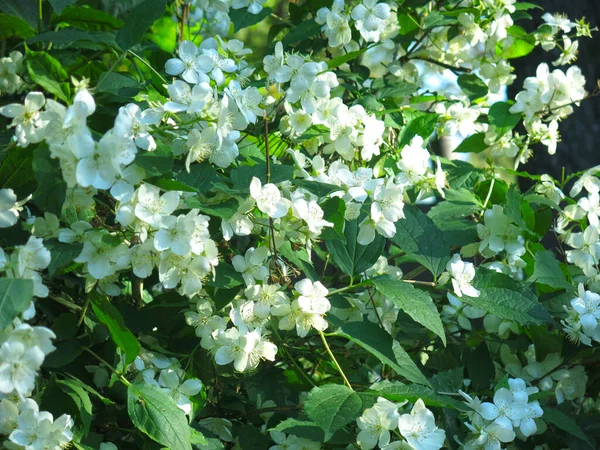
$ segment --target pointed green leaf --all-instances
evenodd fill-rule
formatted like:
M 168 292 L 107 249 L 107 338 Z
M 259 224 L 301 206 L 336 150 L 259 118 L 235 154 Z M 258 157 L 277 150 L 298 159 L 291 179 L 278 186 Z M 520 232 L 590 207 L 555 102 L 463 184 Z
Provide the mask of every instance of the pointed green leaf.
M 436 334 L 441 338 L 445 346 L 446 344 L 446 338 L 440 315 L 432 299 L 428 293 L 420 289 L 418 289 L 406 282 L 388 275 L 372 278 L 377 290 L 397 306 L 406 312 L 411 318 Z
M 325 440 L 329 440 L 335 431 L 357 418 L 360 413 L 362 405 L 362 401 L 360 397 L 357 393 L 345 386 L 333 384 L 329 384 L 324 386 L 313 388 L 307 397 L 304 404 L 304 408 L 308 417 L 321 427 L 325 432 Z
M 172 450 L 191 450 L 190 436 L 191 432 L 184 412 L 176 406 L 172 398 L 159 387 L 141 381 L 130 384 L 128 388 L 128 398 L 127 402 L 129 415 L 134 425 L 152 439 Z
M 13 319 L 26 310 L 33 298 L 33 283 L 31 280 L 7 278 L 0 278 L 0 329 L 4 329 L 12 323 Z
M 138 341 L 131 331 L 125 326 L 123 318 L 119 311 L 104 297 L 92 291 L 90 298 L 93 310 L 99 320 L 107 326 L 112 338 L 117 345 L 125 354 L 126 360 L 126 364 L 131 364 L 139 353 L 141 347 Z
M 334 334 L 344 337 L 354 342 L 375 356 L 383 363 L 391 367 L 394 371 L 408 380 L 414 383 L 430 386 L 429 382 L 419 369 L 415 363 L 397 341 L 396 341 L 384 330 L 379 325 L 366 321 L 361 322 L 351 322 L 343 324 Z

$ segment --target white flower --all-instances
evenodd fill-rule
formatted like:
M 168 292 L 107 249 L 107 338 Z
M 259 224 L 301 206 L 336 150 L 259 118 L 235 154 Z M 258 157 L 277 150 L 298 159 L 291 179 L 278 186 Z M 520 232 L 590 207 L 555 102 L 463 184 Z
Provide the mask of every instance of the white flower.
M 164 392 L 168 393 L 170 397 L 174 400 L 177 406 L 187 415 L 191 414 L 192 410 L 192 404 L 189 398 L 198 394 L 202 388 L 202 384 L 200 380 L 196 379 L 188 379 L 182 383 L 176 371 L 172 369 L 164 369 L 160 371 L 159 384 Z
M 512 392 L 505 388 L 501 388 L 494 394 L 493 403 L 487 402 L 482 403 L 480 409 L 481 416 L 487 420 L 493 421 L 502 427 L 511 430 L 513 421 L 519 422 L 526 415 L 527 410 L 526 402 L 516 400 Z
M 43 239 L 30 236 L 26 244 L 21 246 L 17 246 L 15 251 L 11 257 L 11 259 L 16 261 L 16 266 L 13 274 L 15 278 L 32 279 L 34 287 L 34 295 L 37 297 L 46 297 L 48 294 L 48 288 L 43 284 L 41 275 L 38 272 L 48 267 L 51 260 L 51 255 L 48 249 L 43 246 Z
M 328 327 L 328 323 L 321 314 L 311 312 L 303 310 L 299 305 L 298 300 L 294 300 L 290 305 L 281 305 L 272 309 L 271 313 L 275 316 L 280 316 L 279 327 L 280 330 L 291 330 L 295 328 L 298 336 L 304 338 L 312 327 L 320 331 L 324 331 Z
M 0 189 L 0 228 L 5 228 L 10 227 L 17 223 L 19 212 L 23 209 L 22 206 L 25 202 L 29 200 L 31 196 L 19 202 L 16 195 L 12 189 L 8 188 Z
M 231 81 L 225 91 L 226 94 L 232 99 L 247 123 L 255 123 L 258 116 L 262 116 L 263 111 L 259 106 L 262 100 L 262 96 L 256 87 L 249 87 L 243 90 L 237 81 Z
M 165 70 L 167 74 L 176 76 L 180 75 L 186 81 L 193 84 L 197 84 L 202 81 L 208 81 L 208 77 L 203 72 L 200 68 L 198 60 L 199 50 L 194 43 L 188 40 L 183 40 L 178 47 L 178 52 L 179 58 L 173 58 L 168 60 L 165 65 Z
M 472 282 L 475 276 L 475 268 L 473 264 L 469 262 L 465 262 L 461 260 L 460 254 L 455 254 L 447 264 L 446 269 L 452 278 L 452 283 L 454 292 L 458 297 L 462 297 L 463 294 L 472 297 L 479 297 L 480 292 L 472 286 Z
M 585 334 L 591 335 L 598 326 L 598 320 L 600 320 L 600 295 L 597 294 L 590 291 L 586 291 L 582 293 L 583 289 L 583 285 L 580 285 L 580 296 L 570 301 L 570 305 L 579 316 L 579 322 Z
M 129 250 L 127 246 L 122 243 L 115 246 L 104 238 L 110 235 L 98 232 L 86 234 L 86 239 L 81 253 L 74 261 L 80 263 L 87 263 L 87 268 L 90 275 L 96 279 L 100 280 L 113 274 L 118 270 L 122 269 L 128 266 L 129 262 Z
M 364 1 L 353 8 L 351 16 L 356 22 L 355 26 L 362 36 L 367 42 L 377 42 L 380 38 L 380 34 L 383 30 L 385 26 L 385 22 L 390 16 L 391 11 L 390 6 L 386 3 L 378 3 L 378 0 L 362 0 Z
M 287 199 L 282 197 L 280 192 L 276 185 L 268 183 L 263 186 L 261 182 L 257 177 L 253 177 L 250 186 L 250 191 L 251 197 L 255 200 L 260 211 L 272 218 L 280 218 L 286 215 L 292 203 Z
M 215 40 L 208 38 L 201 44 L 202 54 L 198 57 L 200 70 L 206 73 L 210 72 L 210 76 L 220 87 L 225 81 L 225 77 L 224 72 L 229 73 L 235 71 L 237 67 L 234 60 L 229 58 L 225 58 L 218 53 L 217 48 L 218 45 Z
M 9 437 L 10 442 L 23 446 L 26 450 L 41 449 L 50 449 L 63 448 L 72 440 L 73 436 L 71 429 L 73 425 L 73 421 L 70 416 L 65 414 L 54 420 L 52 414 L 44 411 L 40 412 L 33 409 L 27 409 L 18 416 L 18 428 L 11 433 Z
M 154 240 L 154 245 L 157 250 L 161 252 L 169 249 L 174 253 L 181 256 L 186 255 L 191 249 L 191 239 L 196 227 L 194 219 L 197 214 L 197 210 L 191 210 L 187 215 L 182 214 L 176 217 L 172 216 L 164 216 L 161 221 L 161 229 L 157 231 Z
M 373 200 L 370 211 L 371 217 L 375 222 L 379 222 L 382 218 L 394 223 L 405 216 L 403 210 L 404 204 L 403 199 L 404 191 L 401 185 L 395 185 L 391 177 L 386 184 L 377 186 L 374 191 L 372 196 Z
M 502 448 L 502 443 L 512 442 L 516 436 L 512 428 L 506 428 L 494 422 L 482 429 L 480 435 L 475 439 L 466 443 L 465 449 L 472 450 L 480 449 L 489 450 L 497 450 Z
M 351 39 L 351 31 L 347 15 L 344 11 L 344 6 L 345 2 L 342 0 L 334 0 L 331 10 L 324 7 L 319 9 L 315 19 L 317 23 L 322 25 L 322 31 L 328 39 L 328 43 L 330 47 L 338 47 L 349 43 Z
M 314 282 L 308 279 L 304 279 L 294 284 L 295 289 L 299 294 L 298 303 L 302 311 L 319 314 L 325 314 L 332 307 L 329 301 L 326 297 L 329 290 L 318 281 Z
M 260 285 L 256 284 L 247 288 L 244 293 L 247 299 L 254 303 L 253 312 L 258 318 L 267 318 L 272 310 L 276 311 L 278 307 L 285 306 L 289 306 L 289 300 L 285 293 L 281 290 L 281 286 L 278 284 L 266 284 Z
M 323 219 L 324 212 L 315 200 L 307 201 L 302 198 L 293 201 L 292 205 L 292 209 L 294 216 L 305 221 L 308 227 L 310 233 L 317 235 L 321 234 L 323 227 L 332 227 L 333 224 Z
M 243 257 L 240 255 L 236 255 L 231 261 L 234 268 L 237 272 L 242 273 L 242 276 L 248 286 L 254 285 L 257 280 L 264 282 L 269 276 L 269 269 L 265 266 L 268 256 L 269 250 L 265 246 L 256 248 L 252 247 L 248 249 Z
M 171 214 L 177 207 L 179 203 L 180 193 L 177 191 L 169 191 L 161 195 L 158 187 L 147 184 L 142 184 L 138 190 L 137 196 L 138 202 L 135 207 L 135 216 L 141 220 L 149 224 L 156 229 L 160 228 L 163 217 Z
M 390 430 L 395 429 L 398 425 L 399 415 L 397 411 L 399 406 L 379 396 L 376 404 L 372 407 L 365 410 L 361 416 L 356 420 L 360 431 L 357 437 L 357 442 L 363 450 L 369 450 L 377 446 L 381 448 L 390 443 Z
M 18 427 L 17 418 L 19 413 L 19 409 L 17 405 L 11 401 L 4 397 L 0 402 L 0 435 L 8 435 Z
M 414 405 L 410 414 L 404 414 L 399 417 L 399 430 L 401 434 L 415 450 L 437 450 L 442 447 L 445 439 L 445 434 L 444 430 L 438 429 L 435 423 L 435 419 L 433 413 L 426 408 L 422 400 L 418 399 Z
M 592 226 L 588 226 L 584 232 L 572 233 L 567 237 L 566 242 L 574 250 L 566 250 L 567 261 L 576 265 L 582 269 L 588 277 L 595 273 L 595 267 L 600 257 L 600 237 L 597 229 Z
M 15 392 L 23 396 L 29 396 L 35 387 L 35 379 L 37 372 L 44 360 L 44 352 L 38 347 L 27 347 L 21 342 L 17 340 L 10 340 L 3 343 L 0 347 L 0 393 L 9 394 Z
M 25 98 L 23 105 L 17 104 L 10 104 L 0 108 L 0 114 L 13 120 L 10 127 L 15 127 L 15 136 L 18 142 L 21 147 L 26 147 L 31 143 L 39 143 L 44 137 L 44 130 L 49 121 L 49 116 L 45 113 L 40 111 L 46 101 L 44 95 L 40 92 L 29 92 Z
M 600 193 L 589 193 L 588 197 L 584 197 L 579 200 L 578 205 L 582 209 L 587 213 L 587 217 L 590 225 L 598 229 L 600 224 L 599 220 L 600 212 Z
M 264 339 L 261 330 L 258 329 L 250 332 L 241 333 L 237 328 L 231 328 L 223 332 L 217 331 L 215 339 L 220 346 L 215 354 L 215 362 L 220 365 L 225 365 L 233 362 L 235 370 L 239 372 L 255 369 L 263 358 L 274 362 L 277 351 L 277 347 L 272 343 Z

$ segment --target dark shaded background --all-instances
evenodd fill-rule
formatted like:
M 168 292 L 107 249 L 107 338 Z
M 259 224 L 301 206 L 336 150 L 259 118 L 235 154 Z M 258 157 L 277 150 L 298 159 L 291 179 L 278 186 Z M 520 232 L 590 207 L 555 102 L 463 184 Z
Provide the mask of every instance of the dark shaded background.
M 585 170 L 600 163 L 600 96 L 587 99 L 581 103 L 580 107 L 576 107 L 574 113 L 560 123 L 559 128 L 562 139 L 559 143 L 555 155 L 548 155 L 544 146 L 534 147 L 535 156 L 525 166 L 520 166 L 520 170 L 525 170 L 533 174 L 547 173 L 560 180 L 562 175 L 562 170 L 564 166 L 566 175 L 578 171 Z M 600 24 L 600 0 L 530 0 L 531 3 L 539 4 L 548 13 L 566 13 L 571 20 L 577 20 L 584 16 L 593 29 Z M 600 77 L 600 31 L 594 31 L 591 38 L 579 38 L 579 56 L 575 64 L 579 66 L 586 79 L 586 90 L 591 93 L 597 86 L 597 81 Z M 557 50 L 548 53 L 538 47 L 529 56 L 511 61 L 518 78 L 508 89 L 508 98 L 513 98 L 522 89 L 523 81 L 527 76 L 535 76 L 535 71 L 539 63 L 554 61 L 558 54 Z M 532 30 L 542 23 L 541 10 L 529 10 L 535 20 L 521 23 Z M 560 69 L 566 70 L 567 66 Z

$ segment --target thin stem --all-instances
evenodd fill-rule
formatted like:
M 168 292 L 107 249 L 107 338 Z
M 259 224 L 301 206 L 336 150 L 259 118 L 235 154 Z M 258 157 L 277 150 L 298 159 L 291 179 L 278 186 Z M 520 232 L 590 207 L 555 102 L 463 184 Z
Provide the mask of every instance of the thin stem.
M 444 63 L 440 61 L 437 61 L 433 59 L 424 57 L 416 57 L 418 56 L 409 59 L 415 59 L 431 63 L 450 70 L 454 72 L 459 72 L 470 73 L 472 69 L 466 68 L 453 66 L 449 64 Z
M 330 348 L 328 344 L 325 336 L 322 331 L 318 330 L 318 332 L 325 347 L 327 352 L 332 360 L 338 371 L 342 377 L 347 387 L 351 390 L 353 390 L 353 389 L 350 383 L 347 378 L 338 362 Z
M 365 283 L 358 283 L 360 284 L 352 285 L 352 284 L 348 286 L 342 288 L 331 290 L 329 290 L 328 294 L 329 296 L 338 294 L 349 290 L 354 288 L 366 286 L 369 284 Z
M 40 33 L 42 32 L 43 20 L 43 10 L 42 3 L 43 5 L 43 0 L 38 0 L 38 33 Z
M 179 42 L 181 43 L 185 38 L 185 26 L 187 19 L 187 15 L 189 7 L 189 4 L 184 3 L 182 9 L 182 14 L 180 30 L 180 38 Z
M 401 280 L 404 282 L 414 284 L 422 285 L 426 286 L 435 287 L 437 283 L 433 282 L 424 281 L 416 280 Z
M 283 340 L 280 335 L 276 327 L 272 324 L 271 329 L 281 345 L 277 348 L 280 348 L 283 354 L 285 359 L 288 360 L 305 380 L 312 386 L 316 386 L 313 380 L 307 375 L 305 371 L 286 350 L 283 344 Z
M 99 361 L 104 364 L 107 368 L 113 372 L 124 385 L 129 386 L 131 383 L 118 371 L 109 363 L 97 354 L 87 347 L 84 347 L 85 352 L 86 351 L 93 356 Z
M 484 211 L 488 203 L 492 193 L 495 182 L 495 178 L 492 178 L 491 185 L 490 183 L 490 188 L 487 195 L 484 203 L 483 207 Z
M 168 84 L 168 81 L 157 71 L 153 68 L 151 64 L 150 64 L 142 58 L 142 57 L 130 50 L 127 51 L 127 52 L 144 64 L 147 67 L 157 76 L 159 77 L 164 84 Z
M 78 305 L 55 295 L 51 294 L 50 293 L 49 297 L 56 302 L 68 308 L 76 311 L 80 311 L 84 308 Z
M 379 323 L 382 329 L 385 329 L 385 327 L 380 316 L 375 303 L 373 295 L 371 289 L 367 289 L 368 294 L 373 307 L 374 312 Z

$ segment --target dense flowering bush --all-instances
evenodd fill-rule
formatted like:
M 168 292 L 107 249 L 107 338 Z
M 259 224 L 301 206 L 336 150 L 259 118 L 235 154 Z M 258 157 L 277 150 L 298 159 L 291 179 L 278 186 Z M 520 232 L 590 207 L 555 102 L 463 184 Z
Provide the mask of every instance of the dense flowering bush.
M 1 2 L 0 114 L 7 130 L 0 136 L 0 444 L 9 449 L 193 449 L 290 450 L 345 449 L 594 449 L 600 442 L 597 345 L 600 341 L 600 166 L 558 179 L 517 171 L 535 152 L 560 153 L 560 125 L 587 96 L 584 75 L 574 63 L 579 39 L 592 36 L 589 24 L 557 14 L 543 13 L 543 25 L 529 33 L 521 25 L 540 13 L 535 4 L 504 0 L 307 0 L 287 5 L 263 0 L 145 0 L 139 1 L 9 0 Z M 529 75 L 515 99 L 506 99 L 505 86 L 515 82 L 510 60 L 527 56 L 537 46 L 548 52 L 548 60 Z M 531 187 L 519 191 L 520 178 Z

